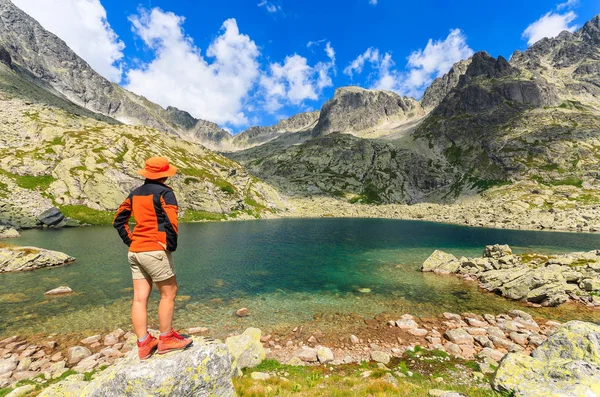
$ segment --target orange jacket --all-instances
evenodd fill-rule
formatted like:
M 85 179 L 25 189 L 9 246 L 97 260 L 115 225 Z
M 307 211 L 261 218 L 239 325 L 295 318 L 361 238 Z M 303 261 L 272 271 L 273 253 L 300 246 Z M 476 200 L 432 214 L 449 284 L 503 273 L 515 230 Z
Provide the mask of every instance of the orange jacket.
M 115 216 L 113 223 L 124 243 L 129 246 L 129 252 L 142 252 L 162 250 L 173 251 L 177 250 L 178 224 L 178 208 L 175 194 L 171 188 L 156 181 L 146 180 L 144 184 L 133 191 L 120 206 Z M 137 223 L 131 232 L 128 222 L 132 215 Z

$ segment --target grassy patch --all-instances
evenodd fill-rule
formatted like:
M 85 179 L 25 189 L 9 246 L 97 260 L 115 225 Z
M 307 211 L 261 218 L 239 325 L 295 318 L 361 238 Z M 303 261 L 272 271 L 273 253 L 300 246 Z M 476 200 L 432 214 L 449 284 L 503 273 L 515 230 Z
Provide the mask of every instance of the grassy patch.
M 226 219 L 226 215 L 225 214 L 209 212 L 207 211 L 187 209 L 184 216 L 181 219 L 182 222 L 187 222 L 210 221 L 218 221 Z
M 188 185 L 192 183 L 197 183 L 200 181 L 197 178 L 193 177 L 186 177 L 184 180 L 184 184 Z
M 569 109 L 586 110 L 586 107 L 582 104 L 580 102 L 576 101 L 566 100 L 568 101 L 564 101 L 557 107 L 565 109 Z
M 547 262 L 550 257 L 545 255 L 538 254 L 532 253 L 526 253 L 528 254 L 524 254 L 520 255 L 521 261 L 524 263 L 530 263 L 541 264 Z
M 543 177 L 537 176 L 532 176 L 531 179 L 539 183 L 548 185 L 557 186 L 566 185 L 573 186 L 581 188 L 584 182 L 580 179 L 575 177 L 568 177 L 564 179 L 557 180 L 545 181 Z
M 232 184 L 228 184 L 226 185 L 220 186 L 220 190 L 228 194 L 234 194 L 235 190 L 235 189 Z
M 284 365 L 272 360 L 266 360 L 256 368 L 243 370 L 244 376 L 233 380 L 237 394 L 242 397 L 275 396 L 294 396 L 298 397 L 319 396 L 347 397 L 388 396 L 427 396 L 430 389 L 452 390 L 474 397 L 497 397 L 509 395 L 497 393 L 479 385 L 474 381 L 469 385 L 456 379 L 455 373 L 443 370 L 435 375 L 425 375 L 417 373 L 408 367 L 406 361 L 423 361 L 425 366 L 429 367 L 430 363 L 438 363 L 454 371 L 471 371 L 473 366 L 462 360 L 449 359 L 421 349 L 415 349 L 409 356 L 405 356 L 406 360 L 390 366 L 398 384 L 394 385 L 385 381 L 386 371 L 379 369 L 374 362 L 333 366 L 296 366 Z M 252 372 L 270 373 L 271 379 L 264 381 L 252 380 L 250 376 Z M 440 373 L 444 378 L 443 382 L 434 381 Z M 396 377 L 393 371 L 403 373 L 406 377 Z M 363 378 L 364 371 L 370 371 L 370 375 Z M 409 371 L 413 371 L 413 376 L 406 376 Z M 458 363 L 462 368 L 452 366 Z
M 31 176 L 25 175 L 24 176 L 5 173 L 15 180 L 18 186 L 27 189 L 31 190 L 38 189 L 45 190 L 49 187 L 51 183 L 55 181 L 55 178 L 50 175 L 35 176 Z
M 90 208 L 82 205 L 66 205 L 59 207 L 65 216 L 75 219 L 88 224 L 95 225 L 107 225 L 112 224 L 115 214 L 114 212 L 108 211 L 101 211 Z
M 573 177 L 571 177 L 560 180 L 551 181 L 550 184 L 555 186 L 560 185 L 568 185 L 577 187 L 581 188 L 583 183 L 581 179 Z

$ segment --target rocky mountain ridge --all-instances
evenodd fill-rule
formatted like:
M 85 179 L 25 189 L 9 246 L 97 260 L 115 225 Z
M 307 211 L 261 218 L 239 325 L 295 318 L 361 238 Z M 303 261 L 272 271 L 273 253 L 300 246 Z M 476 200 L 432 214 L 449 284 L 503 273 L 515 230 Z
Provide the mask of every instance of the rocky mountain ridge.
M 64 41 L 46 30 L 36 21 L 18 8 L 9 0 L 0 0 L 0 50 L 6 63 L 23 76 L 29 77 L 31 83 L 50 90 L 68 100 L 84 108 L 127 124 L 146 126 L 189 139 L 202 142 L 212 147 L 219 147 L 220 142 L 230 140 L 230 134 L 213 123 L 195 119 L 189 113 L 173 108 L 166 109 L 124 89 L 102 77 L 68 47 Z
M 435 80 L 419 104 L 404 98 L 401 114 L 413 114 L 390 131 L 378 121 L 388 113 L 390 93 L 385 94 L 386 100 L 376 101 L 377 92 L 351 88 L 338 89 L 334 98 L 325 105 L 312 136 L 291 141 L 281 137 L 264 145 L 228 155 L 286 193 L 298 196 L 331 195 L 353 201 L 379 203 L 412 203 L 424 201 L 450 202 L 461 196 L 480 192 L 492 186 L 527 180 L 552 185 L 596 186 L 599 167 L 600 112 L 597 76 L 593 73 L 600 58 L 600 15 L 574 33 L 564 33 L 555 39 L 544 39 L 523 53 L 516 52 L 509 62 L 502 57 L 494 58 L 484 52 L 476 53 L 471 59 L 459 62 L 444 76 Z M 343 132 L 330 139 L 326 135 L 335 131 Z M 352 134 L 364 137 L 354 139 Z
M 184 146 L 195 155 L 198 150 L 192 142 L 202 142 L 218 149 L 231 160 L 221 159 L 215 163 L 231 162 L 225 168 L 252 179 L 236 162 L 287 196 L 305 197 L 328 196 L 353 203 L 450 203 L 461 197 L 476 194 L 494 186 L 532 180 L 542 186 L 572 185 L 589 195 L 600 174 L 600 126 L 599 85 L 595 71 L 599 65 L 600 15 L 574 33 L 564 33 L 553 39 L 542 40 L 523 53 L 516 52 L 510 61 L 481 52 L 466 60 L 458 62 L 447 74 L 435 80 L 419 101 L 389 92 L 350 87 L 340 87 L 320 111 L 299 114 L 270 127 L 253 127 L 233 137 L 213 123 L 196 119 L 186 112 L 173 107 L 165 109 L 104 80 L 62 42 L 6 0 L 0 0 L 0 53 L 0 89 L 24 117 L 40 122 L 38 114 L 45 114 L 44 126 L 36 125 L 35 130 L 44 131 L 48 126 L 49 106 L 86 120 L 81 128 L 103 122 L 101 129 L 126 134 L 132 129 L 154 137 L 153 125 L 162 132 L 169 145 Z M 78 186 L 69 176 L 73 168 L 84 167 L 89 170 L 82 177 L 94 179 L 99 159 L 90 160 L 81 155 L 76 165 L 51 170 L 48 160 L 37 152 L 51 148 L 35 148 L 36 156 L 4 159 L 2 167 L 10 176 L 47 175 L 68 181 L 65 186 L 53 181 L 43 191 L 51 197 L 38 196 L 36 211 L 52 203 L 63 205 L 81 205 L 100 211 L 113 208 L 117 199 L 103 196 L 110 178 Z M 208 180 L 227 181 L 240 195 L 235 202 L 218 197 L 189 198 L 190 209 L 212 213 L 227 213 L 244 209 L 247 190 L 228 180 L 222 171 L 207 168 Z M 260 193 L 248 197 L 254 208 L 286 208 L 265 183 Z M 86 150 L 100 144 L 97 134 L 90 133 L 90 141 L 77 147 Z M 67 114 L 59 112 L 59 127 L 70 132 L 72 122 L 63 122 Z M 186 186 L 203 179 L 188 173 Z M 212 158 L 217 155 L 203 150 L 199 157 Z M 227 194 L 228 184 L 212 183 Z M 16 98 L 35 107 L 28 112 Z M 174 158 L 184 161 L 183 153 L 173 153 Z M 16 136 L 10 135 L 9 147 L 17 142 Z M 103 186 L 98 191 L 88 192 L 94 186 Z M 139 126 L 124 126 L 118 120 Z

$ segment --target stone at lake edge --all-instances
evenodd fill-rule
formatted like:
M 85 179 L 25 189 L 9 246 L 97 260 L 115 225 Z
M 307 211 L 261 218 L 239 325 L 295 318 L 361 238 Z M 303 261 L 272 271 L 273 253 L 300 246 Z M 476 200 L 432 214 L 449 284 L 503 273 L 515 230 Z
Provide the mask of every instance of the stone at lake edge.
M 256 328 L 248 328 L 240 335 L 227 338 L 225 342 L 230 352 L 234 358 L 234 366 L 239 369 L 254 367 L 261 363 L 265 359 L 266 353 L 260 340 L 261 334 L 261 330 Z
M 128 389 L 128 396 L 158 396 L 168 397 L 191 396 L 205 396 L 212 395 L 222 397 L 232 397 L 236 395 L 233 387 L 232 376 L 234 372 L 233 357 L 225 344 L 219 343 L 206 342 L 201 338 L 194 338 L 194 344 L 188 349 L 163 355 L 154 355 L 150 360 L 139 361 L 137 348 L 133 349 L 124 359 L 103 372 L 84 389 L 80 396 L 85 397 L 118 396 Z
M 29 271 L 41 268 L 65 265 L 74 262 L 75 258 L 63 253 L 55 251 L 47 250 L 35 247 L 4 247 L 0 249 L 0 273 L 7 272 Z
M 50 226 L 55 226 L 61 223 L 65 219 L 64 215 L 58 208 L 54 207 L 45 211 L 38 216 L 38 220 L 45 225 Z
M 600 395 L 600 326 L 579 321 L 571 321 L 562 326 L 534 351 L 531 357 L 518 353 L 509 353 L 501 362 L 493 381 L 493 386 L 496 390 L 514 392 L 515 397 L 533 397 L 560 396 L 571 397 Z
M 84 359 L 91 356 L 92 354 L 90 350 L 88 348 L 80 346 L 75 346 L 68 349 L 68 363 L 69 365 L 73 365 L 77 364 Z
M 6 227 L 0 225 L 0 239 L 19 238 L 21 235 L 18 231 L 13 228 L 4 228 Z
M 452 255 L 437 250 L 423 263 L 422 271 L 432 271 L 439 274 L 456 273 L 466 278 L 478 280 L 481 287 L 489 291 L 497 293 L 509 299 L 526 301 L 544 306 L 557 306 L 571 299 L 592 306 L 596 305 L 595 296 L 600 293 L 600 251 L 581 252 L 552 256 L 537 255 L 533 254 L 513 255 L 509 246 L 505 245 L 486 246 L 482 258 L 462 258 L 458 260 Z

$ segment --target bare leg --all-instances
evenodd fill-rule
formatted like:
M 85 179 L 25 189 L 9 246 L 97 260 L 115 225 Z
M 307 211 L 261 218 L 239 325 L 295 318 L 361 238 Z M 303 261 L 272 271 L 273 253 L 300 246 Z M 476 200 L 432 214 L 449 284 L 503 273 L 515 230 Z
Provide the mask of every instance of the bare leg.
M 178 288 L 176 278 L 175 276 L 174 276 L 166 280 L 160 282 L 156 282 L 156 284 L 159 289 L 161 296 L 158 312 L 160 327 L 160 332 L 164 333 L 172 331 L 172 322 L 174 310 L 174 303 Z
M 133 280 L 134 296 L 132 306 L 132 321 L 135 332 L 138 338 L 144 337 L 147 333 L 147 307 L 148 301 L 152 288 L 152 283 L 145 279 L 137 279 Z

